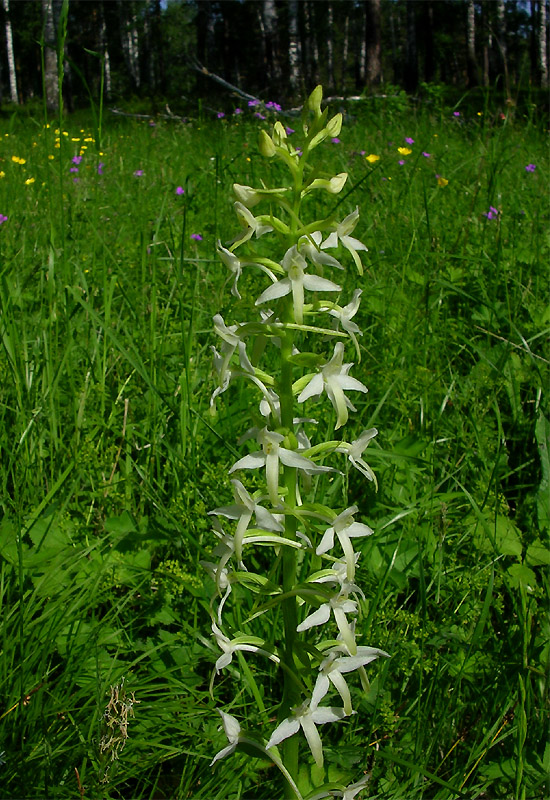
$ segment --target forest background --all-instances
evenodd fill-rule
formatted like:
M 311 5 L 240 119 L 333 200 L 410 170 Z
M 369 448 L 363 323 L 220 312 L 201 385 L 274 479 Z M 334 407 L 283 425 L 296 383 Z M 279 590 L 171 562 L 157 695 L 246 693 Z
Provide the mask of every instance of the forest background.
M 146 97 L 158 108 L 168 101 L 176 114 L 189 111 L 198 97 L 204 99 L 224 89 L 200 72 L 201 66 L 253 94 L 287 103 L 298 99 L 306 87 L 322 83 L 328 93 L 351 95 L 390 86 L 415 94 L 428 84 L 440 84 L 457 90 L 492 87 L 511 100 L 513 90 L 526 93 L 548 86 L 548 5 L 546 0 L 477 0 L 300 0 L 129 0 L 121 1 L 71 0 L 69 11 L 64 88 L 66 107 L 71 110 L 89 102 L 86 87 L 97 94 L 99 81 L 98 58 L 103 62 L 104 96 L 111 103 Z M 2 0 L 4 46 L 0 63 L 0 86 L 2 101 L 23 102 L 42 97 L 42 57 L 48 104 L 56 106 L 57 57 L 55 51 L 56 30 L 61 4 L 55 0 L 20 2 Z M 535 95 L 537 101 L 546 102 L 546 92 Z

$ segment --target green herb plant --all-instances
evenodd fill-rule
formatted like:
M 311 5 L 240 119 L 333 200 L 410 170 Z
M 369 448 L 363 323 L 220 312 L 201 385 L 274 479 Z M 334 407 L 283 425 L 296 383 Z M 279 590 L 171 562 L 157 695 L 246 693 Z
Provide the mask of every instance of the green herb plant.
M 259 393 L 259 417 L 241 439 L 255 439 L 259 446 L 235 462 L 229 470 L 231 475 L 263 475 L 249 490 L 238 477 L 232 477 L 234 503 L 213 510 L 217 562 L 204 562 L 218 589 L 212 603 L 212 633 L 221 652 L 212 677 L 229 667 L 238 653 L 259 714 L 259 731 L 246 734 L 229 710 L 219 710 L 229 743 L 213 758 L 213 764 L 240 747 L 273 761 L 282 773 L 285 798 L 355 797 L 368 781 L 365 775 L 350 785 L 327 779 L 319 727 L 349 719 L 354 713 L 348 680 L 354 672 L 367 687 L 366 666 L 386 652 L 359 642 L 356 620 L 363 592 L 355 581 L 357 559 L 352 539 L 372 535 L 372 529 L 356 519 L 358 506 L 334 508 L 316 500 L 315 481 L 340 475 L 338 468 L 320 463 L 333 454 L 346 458 L 369 482 L 376 479 L 362 454 L 377 432 L 374 428 L 363 431 L 355 441 L 333 438 L 313 444 L 309 437 L 322 426 L 299 410 L 312 399 L 325 394 L 336 415 L 335 432 L 343 428 L 353 407 L 346 392 L 367 392 L 367 387 L 348 373 L 354 364 L 343 361 L 347 344 L 359 352 L 357 337 L 361 332 L 353 319 L 359 307 L 361 289 L 357 289 L 347 306 L 338 302 L 342 287 L 319 273 L 326 270 L 344 270 L 343 264 L 327 251 L 343 246 L 349 252 L 360 275 L 364 273 L 359 253 L 368 249 L 352 235 L 360 215 L 357 208 L 339 223 L 333 216 L 306 222 L 307 201 L 317 192 L 339 195 L 347 180 L 346 172 L 327 177 L 309 164 L 312 152 L 326 140 L 338 137 L 342 123 L 341 113 L 327 120 L 327 110 L 321 111 L 322 90 L 319 85 L 307 99 L 302 116 L 303 141 L 300 149 L 292 145 L 280 120 L 274 124 L 272 136 L 261 130 L 259 146 L 262 156 L 281 160 L 290 173 L 290 183 L 274 188 L 234 185 L 236 213 L 242 229 L 226 248 L 218 241 L 219 255 L 234 276 L 232 295 L 240 300 L 238 281 L 244 269 L 259 270 L 270 282 L 254 301 L 260 318 L 227 325 L 220 313 L 214 316 L 214 328 L 221 340 L 220 350 L 213 349 L 218 381 L 211 403 L 234 381 L 250 382 Z M 275 685 L 278 696 L 269 704 L 278 711 L 275 724 L 258 682 L 242 657 L 243 651 L 267 659 L 279 669 Z M 315 765 L 305 780 L 300 764 L 302 733 Z M 269 212 L 255 216 L 251 210 L 260 204 L 269 205 Z M 270 241 L 268 258 L 255 243 Z M 338 696 L 338 706 L 327 702 L 329 692 Z M 248 611 L 244 610 L 245 597 L 253 603 Z M 267 615 L 270 635 L 264 635 Z

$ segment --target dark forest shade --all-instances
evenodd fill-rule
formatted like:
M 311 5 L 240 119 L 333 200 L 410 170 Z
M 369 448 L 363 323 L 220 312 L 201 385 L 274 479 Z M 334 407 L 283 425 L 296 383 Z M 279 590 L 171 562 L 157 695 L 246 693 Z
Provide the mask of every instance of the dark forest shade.
M 306 88 L 321 80 L 328 92 L 347 95 L 376 90 L 382 83 L 416 92 L 422 83 L 446 84 L 460 89 L 499 85 L 508 95 L 513 89 L 548 86 L 548 0 L 337 0 L 123 0 L 70 0 L 64 86 L 69 108 L 87 102 L 81 74 L 93 92 L 99 92 L 101 65 L 104 73 L 104 91 L 108 101 L 151 96 L 176 102 L 220 91 L 196 69 L 197 63 L 246 91 L 267 99 L 293 100 Z M 1 1 L 2 41 L 0 48 L 0 92 L 2 101 L 22 102 L 43 95 L 42 66 L 44 62 L 48 105 L 55 104 L 48 87 L 55 85 L 56 53 L 49 45 L 55 41 L 61 3 L 55 0 L 32 3 Z

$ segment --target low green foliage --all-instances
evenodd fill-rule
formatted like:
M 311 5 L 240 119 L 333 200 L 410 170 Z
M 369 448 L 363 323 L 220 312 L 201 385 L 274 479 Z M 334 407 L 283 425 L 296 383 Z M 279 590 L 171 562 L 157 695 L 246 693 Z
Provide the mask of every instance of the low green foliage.
M 229 277 L 215 255 L 216 240 L 232 236 L 231 184 L 257 184 L 253 168 L 259 122 L 248 113 L 214 121 L 106 120 L 102 134 L 68 118 L 65 134 L 35 122 L 2 121 L 0 151 L 0 301 L 0 504 L 0 636 L 0 795 L 9 798 L 273 798 L 272 770 L 239 753 L 214 772 L 207 766 L 221 745 L 208 685 L 216 653 L 210 642 L 210 579 L 199 564 L 215 547 L 206 511 L 231 501 L 226 469 L 239 455 L 233 446 L 249 413 L 249 396 L 227 392 L 210 415 L 212 315 L 227 310 Z M 361 583 L 366 593 L 358 624 L 363 642 L 388 650 L 392 659 L 374 665 L 345 749 L 324 739 L 329 775 L 370 772 L 367 796 L 392 800 L 453 797 L 536 800 L 548 791 L 550 747 L 546 744 L 550 639 L 548 622 L 549 432 L 548 160 L 541 133 L 531 120 L 491 114 L 487 107 L 457 115 L 437 103 L 437 114 L 413 111 L 403 102 L 351 108 L 344 143 L 330 144 L 327 171 L 350 173 L 340 212 L 361 208 L 360 239 L 369 246 L 358 320 L 364 332 L 354 373 L 370 390 L 358 403 L 357 432 L 374 425 L 382 432 L 368 453 L 378 479 L 378 493 L 355 473 L 317 483 L 317 501 L 345 490 L 375 534 L 359 544 Z M 271 677 L 261 664 L 239 660 L 239 671 L 250 670 L 266 699 Z M 246 717 L 248 702 L 221 679 L 216 688 Z M 253 278 L 239 285 L 245 304 L 260 294 Z M 332 209 L 326 198 L 317 208 L 319 219 Z M 271 184 L 277 186 L 277 167 L 268 162 Z

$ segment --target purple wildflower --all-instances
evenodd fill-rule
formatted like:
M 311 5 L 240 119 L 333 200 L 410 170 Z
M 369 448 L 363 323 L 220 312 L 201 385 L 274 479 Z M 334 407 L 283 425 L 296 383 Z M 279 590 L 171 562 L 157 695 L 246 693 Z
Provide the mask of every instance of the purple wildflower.
M 238 108 L 235 108 L 234 113 L 236 115 L 243 113 L 243 111 L 240 107 L 236 107 Z
M 499 213 L 498 209 L 492 206 L 490 206 L 490 208 L 488 212 L 484 212 L 483 215 L 489 220 L 491 220 L 497 217 Z
M 73 178 L 73 183 L 76 184 L 80 182 L 80 178 L 76 177 Z
M 217 118 L 219 119 L 223 119 L 225 117 L 225 113 L 221 111 L 217 113 Z
M 70 168 L 70 173 L 77 173 L 79 172 L 79 168 L 75 166 L 74 166 Z
M 410 145 L 414 144 L 415 140 L 413 138 L 409 137 L 405 137 L 405 142 Z
M 202 235 L 197 233 L 193 233 L 190 238 L 196 241 L 202 241 L 203 239 Z
M 71 159 L 74 164 L 78 165 L 80 164 L 82 160 L 82 156 L 75 156 Z
M 259 119 L 261 120 L 265 120 L 266 119 L 265 115 L 264 115 L 259 112 L 255 112 L 254 116 Z
M 271 101 L 270 101 L 265 104 L 266 109 L 275 111 L 279 112 L 283 109 L 281 107 L 278 103 Z
M 135 170 L 133 174 L 134 176 L 134 177 L 138 178 L 143 176 L 144 172 L 142 169 L 137 169 L 139 170 Z
M 294 133 L 296 131 L 288 126 L 285 126 L 285 130 L 287 135 L 288 136 Z
M 405 160 L 404 159 L 400 159 L 398 162 L 399 165 L 403 165 L 405 164 Z
M 8 219 L 8 217 L 2 214 L 0 214 L 0 225 L 7 221 Z
M 425 151 L 421 154 L 426 158 L 431 158 L 431 154 Z
M 182 186 L 178 186 L 175 191 L 177 195 L 182 195 L 186 192 L 185 191 Z
M 99 162 L 97 166 L 97 173 L 100 175 L 102 175 L 104 166 L 105 166 L 103 162 Z
M 536 165 L 534 164 L 529 164 L 525 166 L 525 170 L 532 173 L 535 172 L 536 168 Z
M 251 108 L 256 106 L 260 104 L 261 101 L 256 99 L 254 99 L 248 101 L 248 106 Z
M 338 144 L 342 141 L 337 137 L 333 137 L 331 140 L 332 143 L 334 144 Z
M 460 116 L 460 112 L 458 111 L 454 111 L 453 114 L 453 116 L 458 117 Z

